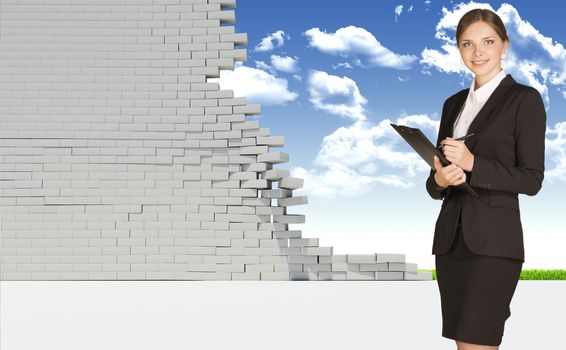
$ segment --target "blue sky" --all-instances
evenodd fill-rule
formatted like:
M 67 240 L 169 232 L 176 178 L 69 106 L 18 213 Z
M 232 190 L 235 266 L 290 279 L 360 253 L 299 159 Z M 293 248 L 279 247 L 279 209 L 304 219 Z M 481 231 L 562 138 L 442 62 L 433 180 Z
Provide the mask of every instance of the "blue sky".
M 459 17 L 473 7 L 486 7 L 496 11 L 504 21 L 510 38 L 510 53 L 503 66 L 518 82 L 533 86 L 541 92 L 547 108 L 546 172 L 542 190 L 534 198 L 520 194 L 521 215 L 525 240 L 525 268 L 566 268 L 566 236 L 564 226 L 562 198 L 566 195 L 566 48 L 566 33 L 559 28 L 566 5 L 553 1 L 492 1 L 488 3 L 441 1 L 307 1 L 291 0 L 286 2 L 238 0 L 236 11 L 236 32 L 248 34 L 248 59 L 231 71 L 223 71 L 219 80 L 222 89 L 234 89 L 236 96 L 245 96 L 248 103 L 261 104 L 260 126 L 285 137 L 285 147 L 271 149 L 288 152 L 291 160 L 277 167 L 291 170 L 292 175 L 304 178 L 305 186 L 294 194 L 309 196 L 309 205 L 289 208 L 291 213 L 306 214 L 306 223 L 292 227 L 303 230 L 303 237 L 320 237 L 320 246 L 334 246 L 334 253 L 406 253 L 408 262 L 417 262 L 420 268 L 434 267 L 434 257 L 431 253 L 434 226 L 441 203 L 428 197 L 424 185 L 429 168 L 402 140 L 388 124 L 392 122 L 419 127 L 435 142 L 443 103 L 447 97 L 470 86 L 473 76 L 463 65 L 454 43 L 455 28 Z

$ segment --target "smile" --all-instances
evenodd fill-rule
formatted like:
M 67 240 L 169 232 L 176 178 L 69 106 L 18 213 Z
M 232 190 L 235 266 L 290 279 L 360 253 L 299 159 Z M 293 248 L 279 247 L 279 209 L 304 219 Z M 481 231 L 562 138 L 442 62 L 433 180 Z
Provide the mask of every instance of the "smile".
M 473 61 L 471 62 L 475 65 L 482 65 L 488 61 L 489 60 L 481 60 L 479 61 Z

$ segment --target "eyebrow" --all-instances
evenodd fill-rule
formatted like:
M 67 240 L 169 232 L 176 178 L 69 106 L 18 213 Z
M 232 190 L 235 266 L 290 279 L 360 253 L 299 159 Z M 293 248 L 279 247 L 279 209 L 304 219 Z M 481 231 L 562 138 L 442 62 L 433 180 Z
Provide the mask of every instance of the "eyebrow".
M 487 36 L 485 37 L 481 38 L 483 39 L 494 38 L 492 37 L 494 36 Z M 470 39 L 463 39 L 462 42 L 469 41 L 473 41 Z

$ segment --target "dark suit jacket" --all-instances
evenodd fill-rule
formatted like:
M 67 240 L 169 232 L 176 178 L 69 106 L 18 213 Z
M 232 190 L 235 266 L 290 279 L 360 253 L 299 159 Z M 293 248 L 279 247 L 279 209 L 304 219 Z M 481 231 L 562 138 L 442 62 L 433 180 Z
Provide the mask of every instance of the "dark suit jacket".
M 464 239 L 467 246 L 474 254 L 505 257 L 519 259 L 524 262 L 524 248 L 518 194 L 535 195 L 541 188 L 544 175 L 544 165 L 546 114 L 542 98 L 536 89 L 516 82 L 508 73 L 486 102 L 469 127 L 468 133 L 476 134 L 465 140 L 466 145 L 475 158 L 472 171 L 466 173 L 466 181 L 479 194 L 479 198 L 466 193 L 458 187 L 450 186 L 442 190 L 434 180 L 434 169 L 432 169 L 426 182 L 426 190 L 433 199 L 443 200 L 435 228 L 432 254 L 442 254 L 448 251 L 452 243 L 460 214 Z M 469 88 L 456 93 L 444 102 L 437 142 L 437 147 L 444 138 L 453 136 L 453 124 L 468 95 Z

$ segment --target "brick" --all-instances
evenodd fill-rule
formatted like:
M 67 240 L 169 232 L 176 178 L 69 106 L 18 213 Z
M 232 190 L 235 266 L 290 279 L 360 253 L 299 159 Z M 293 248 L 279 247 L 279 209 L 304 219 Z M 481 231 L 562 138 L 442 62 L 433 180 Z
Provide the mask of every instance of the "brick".
M 404 272 L 404 280 L 414 280 L 412 281 L 419 280 L 433 280 L 431 271 L 419 271 L 416 273 L 408 272 Z
M 389 271 L 389 268 L 388 263 L 372 263 L 368 264 L 360 263 L 359 267 L 360 271 Z
M 262 272 L 260 276 L 261 276 L 261 280 L 290 280 L 290 272 L 287 272 L 284 271 L 280 272 Z
M 291 177 L 282 177 L 278 182 L 278 187 L 281 188 L 293 190 L 296 189 L 303 187 L 303 181 L 305 181 L 301 178 Z
M 370 254 L 348 254 L 347 257 L 347 262 L 350 263 L 374 263 L 378 261 L 377 258 L 376 254 L 368 255 Z
M 241 272 L 243 273 L 233 272 L 231 274 L 231 280 L 253 280 L 257 281 L 260 280 L 260 272 L 256 271 L 251 271 L 253 272 Z
M 389 271 L 377 271 L 376 274 L 376 279 L 379 280 L 403 280 L 404 277 L 403 272 Z
M 213 19 L 219 19 L 221 23 L 235 23 L 235 11 L 231 10 L 224 10 L 222 11 L 208 12 L 208 18 Z
M 220 41 L 223 42 L 234 42 L 235 45 L 244 46 L 242 45 L 247 45 L 248 43 L 247 33 L 235 33 L 237 34 L 232 34 L 220 35 Z
M 244 155 L 249 154 L 260 154 L 267 153 L 268 151 L 268 147 L 266 146 L 249 146 L 247 147 L 241 147 L 240 150 L 240 154 Z
M 346 280 L 375 280 L 375 276 L 376 272 L 364 272 L 346 271 Z
M 235 8 L 236 6 L 236 0 L 208 0 L 208 3 L 211 4 L 220 4 L 222 8 Z
M 270 185 L 267 180 L 261 179 L 254 179 L 252 180 L 248 180 L 242 181 L 241 186 L 241 188 L 248 188 L 265 189 L 270 188 Z
M 308 200 L 307 196 L 295 196 L 297 197 L 279 198 L 277 200 L 277 205 L 286 207 L 287 206 L 299 205 L 308 204 Z
M 284 208 L 280 207 L 276 207 L 271 206 L 267 207 L 258 207 L 255 211 L 256 214 L 261 215 L 283 215 L 285 212 Z
M 341 280 L 345 280 L 347 279 L 346 272 L 338 272 L 334 271 L 332 272 L 328 272 L 320 271 L 322 272 L 318 272 L 318 280 L 328 280 L 332 281 Z
M 261 113 L 261 106 L 258 104 L 247 104 L 249 105 L 235 106 L 233 108 L 233 112 L 236 113 L 242 113 L 246 115 L 257 115 Z
M 282 136 L 258 136 L 257 139 L 257 144 L 260 145 L 266 145 L 274 147 L 281 146 L 285 145 L 284 144 L 284 137 Z
M 284 231 L 273 231 L 273 234 L 274 238 L 290 238 L 288 239 L 295 238 L 300 238 L 301 236 L 301 231 L 299 230 L 286 230 Z
M 270 190 L 261 190 L 261 197 L 264 198 L 275 198 L 277 199 L 289 197 L 293 194 L 290 190 L 282 189 L 272 189 Z
M 392 262 L 401 263 L 405 262 L 405 254 L 387 254 L 377 253 L 377 261 L 380 262 Z
M 259 154 L 257 158 L 257 162 L 265 162 L 274 164 L 277 163 L 282 163 L 287 162 L 289 161 L 289 157 L 288 153 L 284 152 L 274 152 L 276 153 Z
M 389 267 L 389 271 L 401 271 L 408 272 L 417 273 L 417 264 L 411 263 L 391 262 L 388 263 Z
M 305 223 L 305 215 L 301 214 L 289 214 L 285 215 L 277 215 L 273 216 L 273 222 L 278 223 Z
M 270 180 L 278 180 L 283 178 L 289 176 L 289 170 L 281 169 L 271 169 L 262 173 L 262 178 Z

